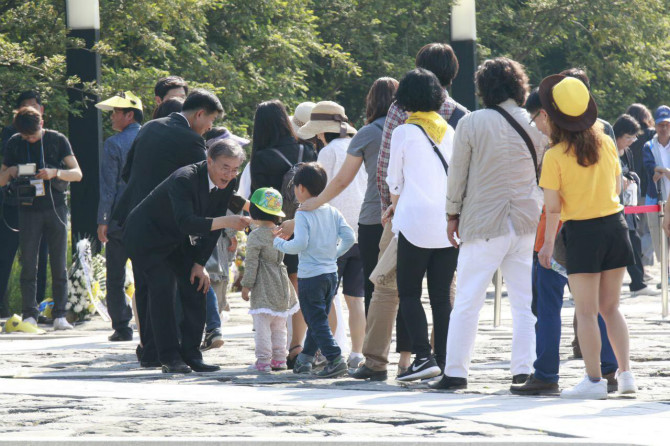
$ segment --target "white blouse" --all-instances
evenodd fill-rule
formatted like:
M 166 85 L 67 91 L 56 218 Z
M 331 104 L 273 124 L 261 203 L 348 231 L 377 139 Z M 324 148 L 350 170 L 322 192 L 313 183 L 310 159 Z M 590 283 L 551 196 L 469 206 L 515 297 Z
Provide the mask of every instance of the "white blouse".
M 357 238 L 358 228 L 358 222 L 367 186 L 367 172 L 362 164 L 360 169 L 349 186 L 344 189 L 341 194 L 331 200 L 330 204 L 341 212 L 347 223 L 354 229 Z M 340 170 L 345 161 L 347 154 L 347 150 L 352 139 L 350 137 L 334 139 L 319 152 L 317 161 L 322 165 L 328 176 L 328 184 L 333 179 Z
M 392 195 L 400 195 L 392 222 L 395 235 L 401 232 L 406 239 L 415 246 L 423 248 L 440 248 L 451 247 L 447 234 L 446 200 L 447 194 L 447 175 L 439 158 L 425 134 L 416 125 L 405 124 L 398 127 L 393 131 L 391 139 L 390 156 L 386 180 Z M 449 127 L 441 143 L 437 146 L 448 165 L 452 156 L 454 131 L 452 127 Z

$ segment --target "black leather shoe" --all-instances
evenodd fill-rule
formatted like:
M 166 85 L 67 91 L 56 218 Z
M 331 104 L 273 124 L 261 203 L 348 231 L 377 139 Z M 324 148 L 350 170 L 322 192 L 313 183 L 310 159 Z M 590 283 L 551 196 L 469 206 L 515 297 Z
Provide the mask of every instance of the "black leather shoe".
M 354 370 L 349 370 L 349 376 L 356 379 L 360 379 L 374 381 L 383 381 L 387 380 L 388 376 L 386 370 L 380 371 L 376 371 L 371 369 L 364 365 Z
M 108 340 L 114 342 L 123 342 L 132 341 L 133 337 L 133 335 L 132 330 L 128 331 L 121 331 L 115 330 L 113 334 L 108 337 Z
M 528 380 L 529 376 L 528 374 L 516 374 L 518 375 L 514 375 L 512 381 L 513 384 L 522 384 L 526 382 Z
M 216 365 L 210 365 L 205 363 L 201 360 L 190 360 L 185 362 L 193 371 L 202 373 L 205 372 L 214 372 L 220 370 L 220 366 Z
M 187 364 L 180 360 L 175 360 L 168 363 L 162 363 L 162 373 L 179 374 L 184 374 L 191 373 L 191 368 Z
M 156 360 L 148 360 L 146 361 L 140 361 L 140 366 L 143 368 L 158 368 L 162 367 L 162 363 L 160 361 Z
M 431 383 L 428 384 L 431 389 L 442 390 L 450 390 L 467 389 L 467 379 L 465 378 L 452 377 L 443 375 L 440 381 Z
M 537 379 L 532 373 L 524 383 L 514 383 L 510 388 L 510 392 L 517 395 L 530 395 L 553 394 L 558 393 L 558 384 Z

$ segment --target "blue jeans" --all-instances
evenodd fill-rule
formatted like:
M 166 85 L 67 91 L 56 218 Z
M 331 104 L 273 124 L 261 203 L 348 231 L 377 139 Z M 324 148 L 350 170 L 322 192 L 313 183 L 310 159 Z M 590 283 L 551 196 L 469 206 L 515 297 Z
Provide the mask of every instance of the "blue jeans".
M 298 292 L 300 307 L 308 327 L 304 346 L 301 355 L 313 358 L 318 349 L 330 362 L 341 356 L 341 350 L 334 338 L 328 323 L 328 316 L 333 298 L 337 290 L 337 273 L 330 273 L 302 279 L 298 278 Z
M 535 377 L 541 381 L 550 382 L 559 382 L 559 348 L 561 332 L 561 310 L 563 302 L 563 292 L 568 279 L 553 270 L 542 267 L 536 259 L 533 264 L 533 285 L 537 291 L 537 302 L 536 347 L 537 358 L 534 363 Z M 598 314 L 598 322 L 600 330 L 602 344 L 601 351 L 601 370 L 603 374 L 614 372 L 618 367 L 617 361 L 608 338 L 604 320 Z
M 221 327 L 221 322 L 219 310 L 217 297 L 215 293 L 213 288 L 210 286 L 206 296 L 206 331 L 210 331 Z

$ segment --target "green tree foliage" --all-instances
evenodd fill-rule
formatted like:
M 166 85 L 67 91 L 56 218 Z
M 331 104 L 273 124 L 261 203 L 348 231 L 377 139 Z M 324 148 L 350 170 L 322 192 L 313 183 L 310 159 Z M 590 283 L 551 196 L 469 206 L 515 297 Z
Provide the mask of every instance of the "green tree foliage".
M 333 99 L 342 103 L 357 126 L 362 124 L 365 94 L 375 78 L 388 75 L 398 78 L 414 66 L 414 56 L 421 46 L 431 41 L 448 41 L 450 0 L 167 0 L 101 0 L 101 41 L 96 49 L 102 54 L 103 72 L 102 84 L 94 87 L 103 97 L 128 88 L 140 94 L 150 115 L 153 109 L 153 85 L 157 78 L 171 73 L 183 76 L 192 85 L 213 89 L 220 97 L 227 112 L 226 123 L 239 132 L 249 132 L 257 102 L 280 97 L 291 108 L 303 100 Z M 491 0 L 478 2 L 479 58 L 507 55 L 524 63 L 535 86 L 545 76 L 571 66 L 585 67 L 591 76 L 593 89 L 603 116 L 611 121 L 632 102 L 643 102 L 652 107 L 668 101 L 670 50 L 668 0 Z M 38 88 L 47 103 L 47 125 L 66 131 L 67 103 L 66 88 L 78 80 L 65 78 L 65 47 L 80 43 L 66 38 L 64 0 L 5 0 L 0 6 L 0 120 L 8 123 L 18 90 Z

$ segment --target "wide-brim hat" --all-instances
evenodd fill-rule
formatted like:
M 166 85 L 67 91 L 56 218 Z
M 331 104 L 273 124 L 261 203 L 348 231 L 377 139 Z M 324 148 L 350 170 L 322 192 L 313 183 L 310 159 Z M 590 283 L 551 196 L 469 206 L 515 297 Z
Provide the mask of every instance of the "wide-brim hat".
M 294 114 L 290 116 L 290 121 L 294 131 L 297 135 L 299 129 L 303 126 L 309 121 L 312 110 L 316 104 L 312 102 L 307 101 L 299 104 L 294 110 Z M 312 135 L 311 137 L 305 139 L 309 139 L 316 135 Z
M 268 214 L 281 217 L 285 217 L 285 213 L 282 211 L 283 199 L 279 191 L 275 189 L 265 187 L 255 190 L 250 199 L 251 204 L 252 203 L 262 211 Z
M 129 90 L 125 92 L 122 92 L 115 96 L 96 104 L 95 107 L 101 110 L 108 111 L 112 111 L 116 108 L 132 108 L 143 112 L 142 100 Z
M 296 132 L 300 138 L 309 139 L 320 133 L 339 133 L 341 138 L 348 135 L 354 135 L 357 133 L 356 129 L 349 124 L 344 108 L 335 102 L 329 101 L 323 101 L 316 104 L 311 113 L 309 121 Z
M 597 105 L 585 84 L 578 79 L 558 74 L 549 76 L 542 80 L 538 91 L 543 108 L 557 127 L 574 132 L 583 131 L 593 126 L 597 119 L 598 115 Z

